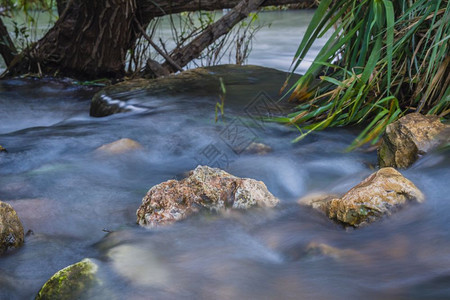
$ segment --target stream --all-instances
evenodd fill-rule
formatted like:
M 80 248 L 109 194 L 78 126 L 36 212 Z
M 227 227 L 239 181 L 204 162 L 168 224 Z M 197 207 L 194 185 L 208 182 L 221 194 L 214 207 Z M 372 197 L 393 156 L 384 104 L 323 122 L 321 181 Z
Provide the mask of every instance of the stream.
M 408 206 L 391 216 L 360 229 L 346 229 L 334 223 L 321 214 L 298 204 L 298 199 L 312 192 L 344 193 L 374 171 L 377 162 L 376 153 L 365 148 L 352 152 L 344 151 L 361 130 L 356 128 L 332 129 L 312 134 L 298 143 L 291 143 L 299 134 L 296 129 L 251 118 L 246 109 L 261 97 L 275 105 L 279 83 L 256 88 L 245 82 L 229 82 L 225 103 L 225 115 L 215 122 L 215 104 L 219 101 L 218 94 L 198 91 L 157 96 L 136 92 L 116 95 L 116 100 L 133 98 L 138 105 L 132 111 L 99 118 L 89 117 L 90 102 L 94 89 L 49 80 L 11 79 L 0 81 L 0 143 L 9 153 L 0 153 L 0 200 L 12 204 L 28 233 L 23 247 L 9 251 L 0 258 L 0 299 L 33 299 L 41 287 L 55 272 L 86 257 L 91 258 L 99 265 L 100 286 L 91 292 L 89 299 L 448 299 L 450 295 L 450 197 L 450 157 L 448 152 L 433 152 L 402 173 L 426 195 L 426 203 Z M 136 225 L 136 212 L 145 194 L 152 186 L 170 179 L 180 179 L 200 163 L 220 167 L 233 175 L 261 180 L 281 202 L 277 208 L 226 212 L 222 214 L 200 214 L 166 227 L 146 229 Z M 307 27 L 312 11 L 297 12 L 270 12 L 262 15 L 274 24 L 259 31 L 249 63 L 287 71 L 301 36 L 298 26 Z M 266 156 L 233 151 L 221 134 L 234 122 L 242 122 L 253 140 L 269 145 L 274 150 Z M 130 138 L 143 145 L 141 150 L 111 156 L 98 154 L 97 148 L 122 138 Z M 211 149 L 220 154 L 221 160 L 213 160 L 208 154 Z M 311 251 L 311 245 L 323 245 L 329 251 Z M 267 70 L 268 81 L 274 76 Z M 248 82 L 258 81 L 249 75 Z

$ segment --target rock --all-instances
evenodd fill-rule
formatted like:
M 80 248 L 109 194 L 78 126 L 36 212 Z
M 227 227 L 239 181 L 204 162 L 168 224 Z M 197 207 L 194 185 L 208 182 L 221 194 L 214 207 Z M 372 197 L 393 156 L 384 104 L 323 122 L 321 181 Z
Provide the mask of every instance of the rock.
M 135 109 L 134 105 L 138 105 L 139 109 L 146 108 L 153 109 L 154 104 L 151 100 L 155 97 L 164 97 L 168 102 L 181 96 L 189 98 L 208 97 L 222 94 L 220 81 L 223 80 L 227 90 L 226 97 L 226 103 L 238 103 L 242 105 L 242 109 L 259 94 L 263 89 L 271 99 L 278 99 L 279 90 L 285 81 L 287 73 L 275 69 L 249 65 L 242 66 L 236 65 L 217 65 L 219 66 L 203 67 L 153 79 L 138 79 L 128 80 L 105 88 L 94 95 L 91 102 L 90 115 L 94 117 L 102 117 Z M 298 79 L 297 75 L 293 75 L 293 82 Z M 139 92 L 139 99 L 135 96 Z
M 9 248 L 17 248 L 23 245 L 24 239 L 24 230 L 22 224 L 15 211 L 9 204 L 0 201 L 0 254 L 4 253 Z
M 55 273 L 42 287 L 35 299 L 83 299 L 89 290 L 91 288 L 96 284 L 98 280 L 96 277 L 98 266 L 91 259 L 83 259 L 82 261 L 69 266 Z
M 0 145 L 0 153 L 3 152 L 7 152 L 6 148 L 5 148 Z
M 185 218 L 189 215 L 204 209 L 212 211 L 219 211 L 226 208 L 241 209 L 246 209 L 253 206 L 269 207 L 273 207 L 278 204 L 279 200 L 270 193 L 263 182 L 252 179 L 236 177 L 222 170 L 205 166 L 198 166 L 195 170 L 191 171 L 188 177 L 180 181 L 170 180 L 152 187 L 143 199 L 142 204 L 137 211 L 137 223 L 143 226 L 153 227 L 162 224 L 169 224 Z
M 361 225 L 375 221 L 385 215 L 389 215 L 397 209 L 403 206 L 408 202 L 424 202 L 424 196 L 418 188 L 410 181 L 393 168 L 387 167 L 380 170 L 372 174 L 341 197 L 332 199 L 325 197 L 310 201 L 309 205 L 325 213 L 329 218 L 350 226 L 357 227 Z
M 96 152 L 110 155 L 114 155 L 121 154 L 132 151 L 141 149 L 144 147 L 137 142 L 131 139 L 127 138 L 123 138 L 121 139 L 108 144 L 106 144 L 96 149 Z
M 425 116 L 418 113 L 411 113 L 388 125 L 382 139 L 381 144 L 378 150 L 378 159 L 380 167 L 409 168 L 420 156 L 425 154 L 436 147 L 444 141 L 449 141 L 450 133 L 450 127 L 440 122 L 438 116 Z
M 368 257 L 355 250 L 351 249 L 341 249 L 322 243 L 312 242 L 307 245 L 306 251 L 306 255 L 309 256 L 317 256 L 317 255 L 329 257 L 339 261 L 350 261 L 357 262 L 359 265 L 366 264 L 371 260 Z
M 244 153 L 252 154 L 265 155 L 271 152 L 272 152 L 272 148 L 266 144 L 253 142 L 244 150 Z
M 160 77 L 164 76 L 168 76 L 170 75 L 169 71 L 156 61 L 148 58 L 145 68 L 143 76 L 148 79 L 151 78 L 151 79 Z

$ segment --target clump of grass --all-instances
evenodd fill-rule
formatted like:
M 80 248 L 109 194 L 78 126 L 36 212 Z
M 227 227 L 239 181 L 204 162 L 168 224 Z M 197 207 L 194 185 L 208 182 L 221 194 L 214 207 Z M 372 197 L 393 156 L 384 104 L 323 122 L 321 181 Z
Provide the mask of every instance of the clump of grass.
M 386 0 L 346 0 L 340 1 L 322 0 L 303 38 L 293 61 L 292 72 L 296 70 L 315 40 L 332 31 L 332 34 L 307 71 L 292 87 L 290 100 L 299 102 L 295 112 L 276 121 L 300 126 L 302 133 L 296 140 L 300 140 L 313 131 L 335 126 L 362 125 L 366 127 L 352 144 L 350 150 L 370 142 L 375 144 L 388 124 L 396 120 L 408 111 L 413 111 L 446 117 L 450 112 L 450 58 L 448 54 L 450 31 L 450 6 L 448 1 L 440 0 L 418 0 L 414 1 Z

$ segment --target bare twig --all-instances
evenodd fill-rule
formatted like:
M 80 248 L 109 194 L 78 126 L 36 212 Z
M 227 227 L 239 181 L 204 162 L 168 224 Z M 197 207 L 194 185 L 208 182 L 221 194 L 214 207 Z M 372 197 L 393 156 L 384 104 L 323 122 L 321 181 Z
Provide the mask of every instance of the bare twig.
M 176 62 L 172 60 L 172 58 L 168 55 L 161 49 L 160 50 L 159 46 L 154 43 L 151 38 L 147 35 L 145 31 L 136 18 L 135 21 L 139 30 L 140 30 L 142 35 L 158 53 L 166 59 L 166 63 L 167 61 L 175 70 L 179 71 L 183 71 L 183 70 Z

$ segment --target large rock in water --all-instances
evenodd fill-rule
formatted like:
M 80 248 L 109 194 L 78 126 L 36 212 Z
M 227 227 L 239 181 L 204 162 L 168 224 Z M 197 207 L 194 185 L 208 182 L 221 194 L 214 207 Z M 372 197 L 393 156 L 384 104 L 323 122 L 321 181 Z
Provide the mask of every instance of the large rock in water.
M 67 267 L 54 274 L 42 287 L 35 299 L 39 300 L 44 299 L 56 299 L 60 300 L 65 299 L 87 299 L 88 292 L 97 282 L 96 274 L 99 267 L 90 259 L 83 259 L 83 260 Z
M 242 66 L 236 65 L 218 65 L 220 66 L 205 67 L 189 70 L 180 73 L 154 79 L 135 79 L 122 82 L 105 88 L 100 91 L 91 99 L 90 115 L 96 117 L 103 117 L 113 114 L 132 110 L 134 105 L 140 108 L 153 108 L 154 104 L 148 99 L 164 97 L 165 101 L 170 101 L 170 98 L 183 96 L 188 98 L 213 97 L 214 104 L 218 95 L 222 93 L 220 81 L 222 80 L 226 87 L 226 102 L 231 103 L 235 102 L 244 104 L 258 96 L 261 91 L 266 92 L 265 96 L 269 96 L 273 99 L 279 99 L 279 90 L 286 78 L 287 73 L 275 69 L 249 65 Z M 293 75 L 292 83 L 298 79 L 297 75 Z
M 239 178 L 219 169 L 206 166 L 198 166 L 195 170 L 191 171 L 188 177 L 180 181 L 170 180 L 152 187 L 143 199 L 142 204 L 137 211 L 137 223 L 143 226 L 153 227 L 162 224 L 169 224 L 185 218 L 189 215 L 204 209 L 214 211 L 218 211 L 225 208 L 244 209 L 254 206 L 269 207 L 273 207 L 278 204 L 279 200 L 270 193 L 263 182 L 247 178 Z
M 4 253 L 7 249 L 12 247 L 17 248 L 23 245 L 24 239 L 24 232 L 22 224 L 17 215 L 14 209 L 8 204 L 0 201 L 0 254 Z
M 413 164 L 420 156 L 425 154 L 440 144 L 445 141 L 449 141 L 450 131 L 450 127 L 442 124 L 437 116 L 425 116 L 418 113 L 411 113 L 388 125 L 382 139 L 378 152 L 378 158 L 380 167 L 407 168 Z
M 401 175 L 402 174 L 393 168 L 387 167 L 380 170 L 372 174 L 360 183 L 351 189 L 340 198 L 333 198 L 325 196 L 321 197 L 311 197 L 309 201 L 302 201 L 302 203 L 310 206 L 323 212 L 330 218 L 346 225 L 357 227 L 361 225 L 375 221 L 385 215 L 389 215 L 397 209 L 403 206 L 408 202 L 423 202 L 425 199 L 421 191 L 410 181 Z

